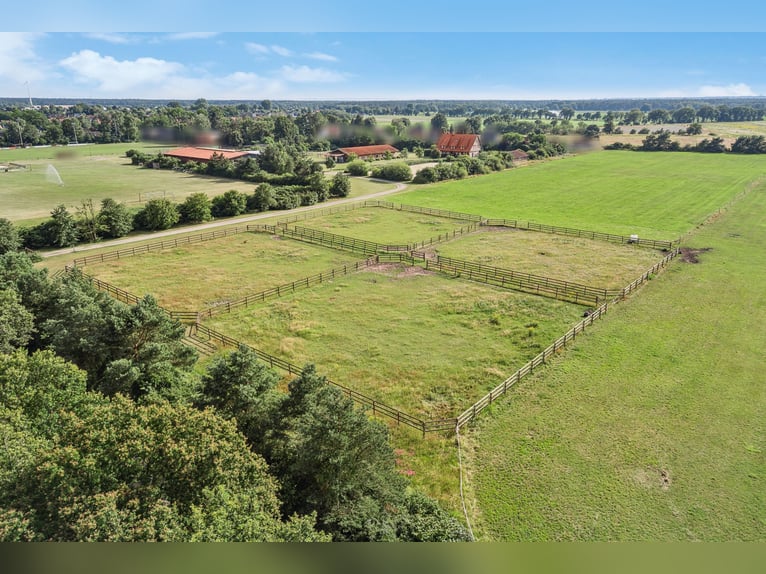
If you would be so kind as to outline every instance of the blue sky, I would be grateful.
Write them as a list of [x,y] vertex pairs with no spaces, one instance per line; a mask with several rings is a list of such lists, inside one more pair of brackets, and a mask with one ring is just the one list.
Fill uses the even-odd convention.
[[[470,11],[465,3],[442,3],[440,10],[419,14],[417,6],[397,15],[403,31],[374,31],[342,19],[329,19],[326,10],[315,16],[313,28],[339,31],[310,32],[312,11],[304,10],[284,28],[288,32],[189,32],[185,30],[230,29],[245,21],[251,29],[279,28],[264,12],[246,14],[233,8],[223,14],[193,0],[183,3],[186,9],[175,19],[161,13],[172,1],[142,6],[140,0],[129,5],[114,3],[114,13],[85,11],[85,3],[73,0],[57,21],[56,3],[41,11],[46,16],[30,20],[45,29],[26,32],[0,32],[0,97],[26,97],[28,84],[32,97],[216,99],[520,99],[685,96],[766,96],[766,33],[743,30],[702,32],[632,31],[609,24],[599,12],[579,11],[553,17],[556,5],[524,14],[519,8],[493,19],[475,5]],[[148,22],[185,27],[173,32],[106,32],[118,26],[144,25]],[[356,9],[357,22],[390,25],[392,14],[382,17],[372,9]],[[726,17],[712,14],[708,24],[695,20],[704,10],[695,9],[690,16],[700,30],[716,30],[712,23],[726,23]],[[563,21],[568,29],[607,28],[618,32],[519,31],[524,28],[562,29]],[[468,29],[483,21],[486,31],[455,31],[457,19]],[[764,8],[752,8],[740,24],[758,20]],[[611,20],[620,21],[619,4],[611,3]],[[655,0],[645,0],[641,13],[648,24],[647,11]],[[79,27],[100,32],[47,31]],[[666,8],[658,21],[673,17],[673,7]],[[509,31],[492,31],[503,18]],[[417,21],[425,31],[406,31]],[[722,29],[736,29],[727,23]]]

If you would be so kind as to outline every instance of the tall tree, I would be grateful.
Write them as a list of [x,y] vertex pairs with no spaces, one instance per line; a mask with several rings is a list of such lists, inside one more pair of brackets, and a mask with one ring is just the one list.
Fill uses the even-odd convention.
[[133,228],[133,216],[123,203],[119,203],[110,198],[104,198],[101,203],[101,207],[98,218],[101,227],[105,236],[111,238],[118,238],[127,235]]
[[21,240],[18,231],[11,221],[4,218],[0,218],[0,255],[10,252],[17,251],[21,245]]

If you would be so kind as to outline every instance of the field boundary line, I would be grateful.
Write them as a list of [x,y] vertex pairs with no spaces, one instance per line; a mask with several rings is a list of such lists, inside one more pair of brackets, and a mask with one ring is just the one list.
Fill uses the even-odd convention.
[[109,261],[143,254],[164,249],[203,242],[244,233],[248,231],[247,227],[241,227],[237,227],[211,231],[139,246],[115,250],[93,255],[73,259],[70,264],[76,266],[84,266],[89,263]]

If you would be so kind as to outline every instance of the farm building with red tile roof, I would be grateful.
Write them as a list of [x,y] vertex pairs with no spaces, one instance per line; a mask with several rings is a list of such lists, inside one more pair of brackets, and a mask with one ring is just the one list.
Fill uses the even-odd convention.
[[467,155],[471,157],[477,156],[481,150],[481,141],[479,136],[475,134],[459,134],[443,133],[440,137],[437,143],[437,148],[442,154],[449,155]]
[[213,154],[217,154],[221,155],[226,159],[233,160],[245,157],[252,154],[254,152],[228,150],[208,148],[187,147],[183,147],[164,152],[163,155],[177,158],[184,162],[192,161],[208,163],[212,158]]
[[353,154],[360,159],[381,159],[385,158],[387,153],[394,155],[400,151],[396,148],[387,144],[375,145],[338,148],[326,154],[338,163],[343,163],[349,161],[350,154]]

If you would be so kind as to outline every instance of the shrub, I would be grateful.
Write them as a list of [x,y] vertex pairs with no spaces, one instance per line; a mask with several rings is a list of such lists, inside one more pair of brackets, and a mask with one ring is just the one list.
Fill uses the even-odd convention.
[[254,193],[247,197],[247,211],[266,211],[275,207],[276,203],[273,193],[273,187],[267,183],[263,183],[256,188]]
[[347,173],[353,176],[367,176],[369,172],[369,165],[362,161],[354,161],[347,164],[346,169]]
[[167,229],[179,222],[180,215],[175,205],[166,199],[155,199],[147,202],[144,208],[135,215],[134,226],[137,228],[151,231]]
[[214,217],[232,217],[244,213],[247,207],[247,195],[236,190],[229,190],[222,195],[215,197],[212,201],[211,212]]
[[412,174],[410,168],[406,163],[399,162],[389,164],[375,167],[372,172],[372,177],[392,181],[408,181],[412,179]]
[[332,197],[347,197],[350,193],[351,186],[349,177],[342,173],[337,173],[333,179],[329,192]]
[[212,217],[212,204],[210,199],[205,193],[199,192],[191,195],[186,198],[184,202],[180,204],[178,208],[181,222],[194,223],[209,221]]
[[300,205],[300,198],[293,190],[288,187],[276,187],[274,190],[274,209],[292,209]]

